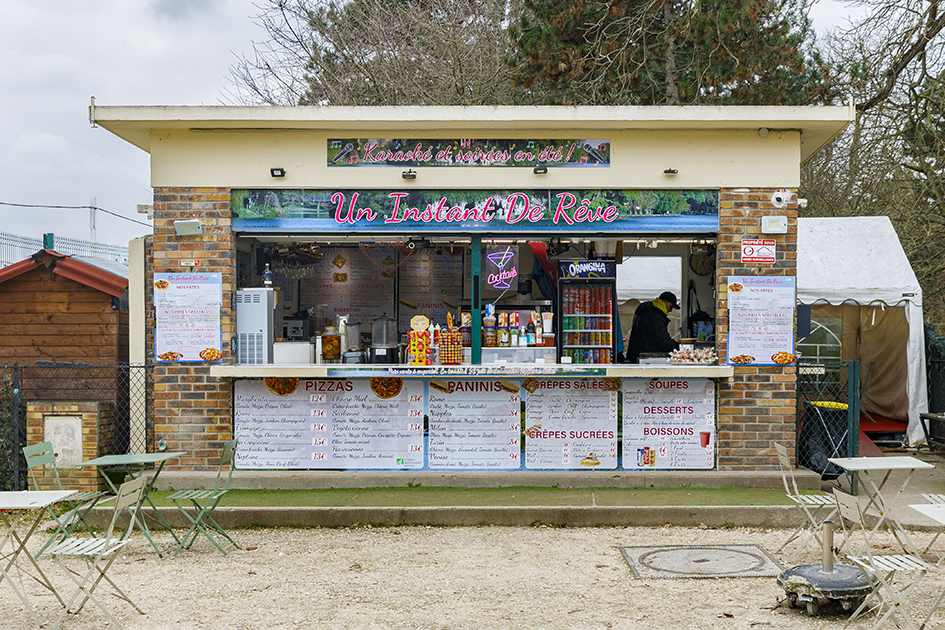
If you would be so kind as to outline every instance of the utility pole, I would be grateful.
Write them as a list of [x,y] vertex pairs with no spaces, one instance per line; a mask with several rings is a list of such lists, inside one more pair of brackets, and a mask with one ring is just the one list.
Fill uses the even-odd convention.
[[90,201],[90,240],[93,244],[97,243],[96,236],[96,198],[92,197]]

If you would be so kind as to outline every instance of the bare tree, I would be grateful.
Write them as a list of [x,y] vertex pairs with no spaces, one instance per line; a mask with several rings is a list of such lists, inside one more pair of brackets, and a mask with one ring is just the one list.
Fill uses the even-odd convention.
[[512,87],[504,59],[511,53],[507,27],[520,9],[519,0],[272,0],[261,7],[257,20],[270,36],[267,41],[254,44],[254,57],[241,59],[231,70],[235,91],[232,99],[243,103],[297,105],[478,105],[523,104],[532,100],[529,92]]

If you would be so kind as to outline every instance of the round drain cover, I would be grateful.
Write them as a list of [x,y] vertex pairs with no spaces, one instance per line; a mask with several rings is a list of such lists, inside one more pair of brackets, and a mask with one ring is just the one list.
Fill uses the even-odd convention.
[[761,554],[737,549],[714,547],[691,546],[693,547],[665,548],[658,549],[642,554],[638,560],[639,564],[652,570],[681,575],[704,576],[720,576],[757,571],[765,565],[766,560]]

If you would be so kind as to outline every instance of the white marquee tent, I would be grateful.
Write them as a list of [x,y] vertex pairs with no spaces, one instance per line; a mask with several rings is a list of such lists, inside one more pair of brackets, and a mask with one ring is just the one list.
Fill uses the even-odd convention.
[[909,443],[916,444],[925,440],[918,415],[928,409],[926,381],[922,291],[890,220],[881,217],[822,218],[802,218],[798,220],[797,269],[797,301],[802,304],[812,305],[814,316],[839,317],[843,320],[842,360],[859,359],[864,377],[871,362],[874,366],[869,388],[865,393],[861,404],[864,411],[908,422],[907,434]]

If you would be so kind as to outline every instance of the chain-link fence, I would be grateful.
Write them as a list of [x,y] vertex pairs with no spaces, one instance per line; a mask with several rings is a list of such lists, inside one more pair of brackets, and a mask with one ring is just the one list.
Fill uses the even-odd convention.
[[836,479],[843,474],[843,470],[826,460],[835,457],[855,457],[859,455],[860,365],[858,361],[827,363],[802,362],[798,364],[797,384],[797,438],[796,455],[798,464],[819,473],[824,480]]
[[106,403],[110,409],[106,421],[99,429],[98,455],[153,451],[154,435],[153,402],[153,366],[108,366],[71,363],[39,362],[35,365],[0,366],[0,490],[25,490],[27,473],[21,447],[26,445],[27,408],[30,403]]

